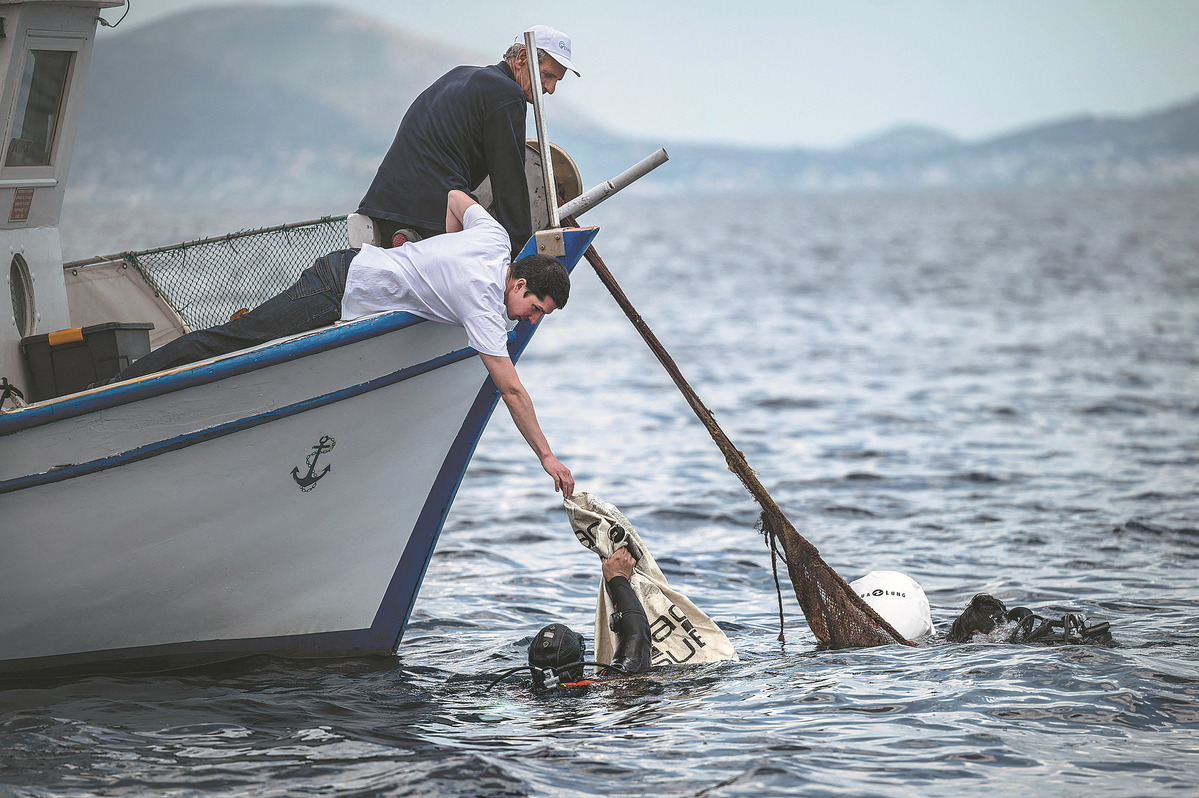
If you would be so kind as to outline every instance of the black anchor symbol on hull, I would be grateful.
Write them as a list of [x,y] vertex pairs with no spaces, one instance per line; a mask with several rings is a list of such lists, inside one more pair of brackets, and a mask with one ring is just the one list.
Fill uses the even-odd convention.
[[298,466],[291,471],[292,478],[304,492],[310,491],[320,479],[330,471],[332,465],[326,465],[320,473],[316,473],[316,462],[321,454],[331,451],[335,445],[334,439],[329,436],[322,436],[317,445],[313,446],[313,452],[307,457],[308,473],[301,477]]

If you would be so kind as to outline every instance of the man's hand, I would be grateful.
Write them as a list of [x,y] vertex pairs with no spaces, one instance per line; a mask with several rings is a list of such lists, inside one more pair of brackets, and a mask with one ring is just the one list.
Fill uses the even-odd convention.
[[564,497],[573,496],[575,484],[571,471],[554,456],[551,455],[541,461],[544,470],[554,479],[555,491],[561,490]]
[[611,557],[603,560],[602,565],[602,571],[605,581],[609,580],[616,576],[623,576],[630,581],[635,562],[626,547],[621,547],[615,551]]

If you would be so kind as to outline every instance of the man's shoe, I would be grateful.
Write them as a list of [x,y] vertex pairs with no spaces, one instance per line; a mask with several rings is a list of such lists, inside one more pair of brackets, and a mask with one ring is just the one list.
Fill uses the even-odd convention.
[[422,237],[412,229],[405,228],[397,231],[394,235],[392,241],[393,248],[398,247],[408,242],[420,241]]

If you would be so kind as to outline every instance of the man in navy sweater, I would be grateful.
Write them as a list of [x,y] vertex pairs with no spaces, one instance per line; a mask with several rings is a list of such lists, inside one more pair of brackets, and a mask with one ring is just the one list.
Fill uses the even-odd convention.
[[[534,101],[522,33],[504,55],[502,62],[489,66],[460,66],[448,72],[417,97],[405,114],[395,138],[357,212],[373,219],[384,248],[444,232],[445,197],[451,189],[470,193],[489,175],[495,200],[491,212],[509,233],[514,258],[533,233],[527,184],[524,171],[527,104]],[[534,26],[542,93],[552,94],[568,69],[579,75],[572,63],[570,37],[548,26]]]

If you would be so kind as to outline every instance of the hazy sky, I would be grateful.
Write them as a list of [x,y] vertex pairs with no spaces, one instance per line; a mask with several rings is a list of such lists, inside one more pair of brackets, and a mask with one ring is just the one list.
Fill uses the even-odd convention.
[[[330,0],[433,39],[481,51],[494,61],[522,28],[547,23],[570,34],[581,79],[571,75],[559,85],[559,95],[615,131],[663,141],[713,141],[768,146],[834,147],[903,123],[929,125],[969,140],[1081,113],[1136,114],[1199,97],[1199,0],[758,0],[754,3],[665,0],[431,0]],[[186,9],[229,4],[215,0],[133,0],[124,27],[131,28]],[[122,9],[110,9],[103,16],[115,21]],[[552,132],[552,98],[546,113]],[[278,0],[294,5],[314,0]]]

